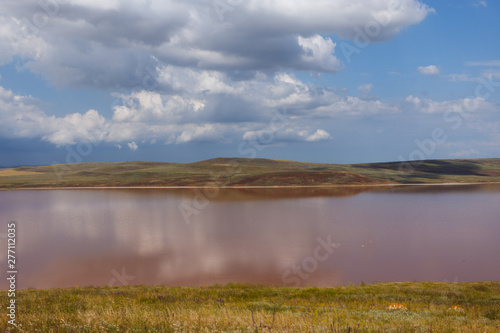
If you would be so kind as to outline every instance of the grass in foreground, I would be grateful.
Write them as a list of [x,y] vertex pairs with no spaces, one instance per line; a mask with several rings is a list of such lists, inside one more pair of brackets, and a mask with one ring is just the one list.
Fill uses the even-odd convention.
[[[455,283],[409,282],[405,283],[389,283],[331,288],[295,288],[255,286],[232,284],[224,286],[200,287],[152,287],[142,286],[111,288],[83,288],[40,290],[24,290],[17,292],[17,327],[9,326],[7,316],[2,315],[0,321],[1,332],[261,332],[500,332],[500,282]],[[6,308],[8,300],[6,291],[1,291],[0,296],[2,310]],[[396,304],[394,311],[389,309],[394,302],[407,308],[401,310]]]

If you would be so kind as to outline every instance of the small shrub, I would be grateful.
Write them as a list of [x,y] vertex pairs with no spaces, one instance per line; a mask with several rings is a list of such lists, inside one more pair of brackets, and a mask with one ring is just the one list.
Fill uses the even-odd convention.
[[483,316],[488,319],[493,320],[499,320],[500,318],[500,313],[499,309],[491,309],[487,311],[486,311]]

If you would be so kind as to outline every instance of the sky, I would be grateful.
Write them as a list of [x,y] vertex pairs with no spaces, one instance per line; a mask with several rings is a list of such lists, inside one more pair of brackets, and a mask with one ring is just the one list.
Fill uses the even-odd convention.
[[174,162],[189,162],[218,157],[268,158],[327,163],[353,163],[431,159],[500,157],[500,2],[491,0],[102,0],[45,0],[35,1],[1,0],[0,5],[0,166],[144,160]]

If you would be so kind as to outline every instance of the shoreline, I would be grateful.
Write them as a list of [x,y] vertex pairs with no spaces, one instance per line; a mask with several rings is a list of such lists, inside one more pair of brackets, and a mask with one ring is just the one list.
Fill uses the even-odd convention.
[[478,182],[456,183],[451,183],[420,183],[402,184],[398,183],[384,184],[350,184],[316,185],[287,185],[265,186],[84,186],[62,187],[24,187],[4,188],[0,188],[0,191],[36,190],[74,190],[83,189],[88,190],[121,189],[204,189],[208,188],[231,189],[282,189],[313,188],[319,188],[324,189],[346,187],[390,187],[413,186],[455,186],[486,185],[491,185],[500,184],[500,182]]
[[[430,284],[447,286],[482,284],[500,284],[499,280],[479,280],[457,281],[423,280],[403,281],[378,281],[356,284],[350,283],[334,285],[300,285],[298,286],[288,285],[245,282],[229,282],[225,283],[197,284],[175,285],[165,284],[130,284],[118,286],[111,286],[107,284],[101,285],[79,285],[59,287],[44,287],[40,288],[28,287],[16,287],[16,290],[21,292],[40,291],[47,291],[81,289],[108,289],[106,290],[129,288],[149,288],[153,289],[158,288],[173,289],[177,288],[194,289],[217,288],[223,288],[236,285],[245,288],[291,289],[296,289],[300,290],[309,289],[322,289],[326,290],[337,289],[346,289],[352,287],[374,286],[395,285],[409,285]],[[7,289],[0,289],[0,295],[9,291],[8,287]]]

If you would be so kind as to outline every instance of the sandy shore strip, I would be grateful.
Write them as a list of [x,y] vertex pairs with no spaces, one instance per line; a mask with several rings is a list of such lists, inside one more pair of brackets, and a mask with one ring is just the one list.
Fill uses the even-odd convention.
[[320,188],[322,189],[348,187],[391,187],[414,186],[452,186],[489,185],[500,184],[500,182],[472,182],[470,183],[429,183],[407,184],[368,184],[364,185],[360,184],[352,185],[344,184],[346,185],[317,185],[277,186],[99,186],[91,187],[93,186],[71,187],[39,187],[7,188],[0,188],[0,190],[8,191],[9,190],[78,190],[82,189],[87,190],[123,189],[203,189],[208,188],[231,189],[283,189],[290,188],[288,189],[305,188]]
[[0,177],[15,176],[21,176],[30,175],[43,174],[39,172],[23,171],[16,170],[15,168],[9,168],[5,169],[0,169]]

